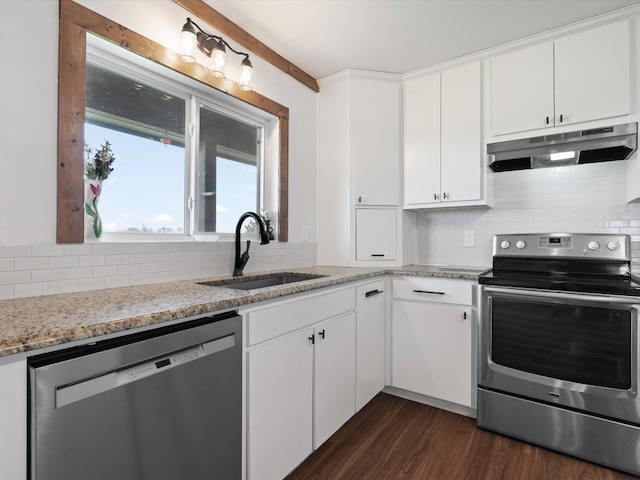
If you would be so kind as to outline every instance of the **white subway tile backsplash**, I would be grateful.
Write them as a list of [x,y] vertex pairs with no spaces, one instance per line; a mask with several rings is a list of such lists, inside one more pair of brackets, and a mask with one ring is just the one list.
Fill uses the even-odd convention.
[[[6,299],[39,295],[92,290],[141,284],[193,279],[222,275],[231,275],[233,268],[234,242],[208,243],[194,242],[132,243],[120,244],[93,242],[82,245],[66,245],[0,246],[0,299]],[[267,247],[252,242],[251,259],[245,271],[249,273],[273,269],[282,269],[316,265],[316,245],[311,243],[301,245],[272,243]]]
[[28,297],[33,296],[46,295],[49,291],[49,285],[47,281],[43,283],[29,283],[19,284],[15,286],[15,297]]
[[49,267],[49,262],[47,257],[19,257],[14,259],[14,270],[24,270],[45,269]]
[[78,264],[80,267],[89,266],[100,266],[105,264],[105,255],[84,255],[78,257]]
[[14,286],[12,285],[6,285],[4,286],[0,285],[0,300],[12,299],[13,298],[17,297],[14,292]]
[[9,245],[11,246],[0,246],[0,257],[26,257],[32,255],[32,251],[31,246],[15,246]]
[[61,280],[61,281],[48,282],[48,294],[53,294],[68,293],[72,292],[79,291],[79,284],[77,280]]
[[64,255],[65,250],[63,245],[33,245],[30,255],[35,256],[49,257],[54,256],[60,256]]
[[32,270],[32,281],[37,282],[48,282],[52,281],[61,280],[64,278],[64,270],[60,269],[48,268],[50,269],[38,270]]
[[31,271],[8,271],[6,272],[0,272],[0,285],[9,285],[16,284],[31,283]]
[[12,258],[0,258],[0,271],[10,271],[14,270],[14,259]]
[[92,268],[92,277],[108,277],[117,275],[117,266],[97,266]]
[[84,278],[78,280],[79,290],[83,291],[92,290],[98,290],[106,288],[105,285],[106,285],[105,278]]
[[70,280],[71,279],[77,279],[92,278],[92,267],[77,267],[75,268],[70,268],[64,269],[64,279]]
[[73,255],[69,256],[49,257],[49,268],[70,268],[79,266],[79,261],[78,256]]
[[[492,175],[494,198],[493,208],[472,208],[468,209],[421,211],[416,215],[416,259],[418,263],[448,264],[453,263],[486,266],[491,265],[491,242],[493,235],[500,233],[521,233],[547,231],[555,231],[609,233],[626,233],[632,235],[632,242],[640,242],[640,204],[626,204],[626,162],[610,162],[605,164],[597,164],[502,173]],[[476,231],[476,247],[468,248],[461,246],[465,231]],[[634,260],[640,253],[640,246],[634,245]]]

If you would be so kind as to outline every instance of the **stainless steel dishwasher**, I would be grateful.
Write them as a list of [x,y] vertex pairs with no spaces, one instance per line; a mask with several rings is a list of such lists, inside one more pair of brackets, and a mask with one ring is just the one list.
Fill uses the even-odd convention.
[[242,387],[241,320],[235,311],[144,332],[33,357],[29,361],[29,408],[30,480],[205,480],[229,480],[241,478],[241,417]]

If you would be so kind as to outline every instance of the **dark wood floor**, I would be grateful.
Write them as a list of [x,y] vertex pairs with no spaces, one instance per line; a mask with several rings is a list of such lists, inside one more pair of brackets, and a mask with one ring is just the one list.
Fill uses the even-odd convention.
[[310,457],[288,476],[285,480],[392,480],[401,479],[424,480],[610,480],[628,480],[634,477],[477,428],[473,419],[386,394],[380,393]]

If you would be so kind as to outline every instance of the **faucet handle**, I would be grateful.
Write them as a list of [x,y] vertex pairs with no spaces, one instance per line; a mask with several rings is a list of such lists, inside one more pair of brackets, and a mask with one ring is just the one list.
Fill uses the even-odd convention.
[[250,256],[249,257],[250,240],[247,240],[247,247],[245,251],[241,254],[239,260],[238,258],[240,272],[242,270],[248,261]]

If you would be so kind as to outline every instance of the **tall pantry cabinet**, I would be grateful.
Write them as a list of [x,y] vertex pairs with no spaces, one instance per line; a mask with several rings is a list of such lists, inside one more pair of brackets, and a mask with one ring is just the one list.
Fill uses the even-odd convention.
[[400,75],[354,70],[347,70],[319,80],[320,90],[318,101],[318,264],[360,266],[390,266],[411,263],[413,233],[404,236],[409,245],[407,249],[403,244],[403,228],[412,233],[411,213],[403,213],[401,206],[401,155],[402,81]]

